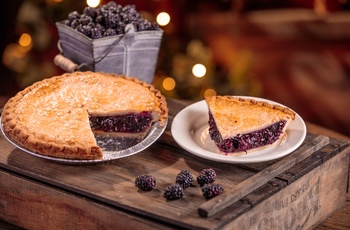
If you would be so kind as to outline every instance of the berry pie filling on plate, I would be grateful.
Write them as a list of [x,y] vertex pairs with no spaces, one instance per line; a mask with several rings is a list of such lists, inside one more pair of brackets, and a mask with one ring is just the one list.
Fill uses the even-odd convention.
[[266,102],[261,102],[251,99],[247,99],[230,96],[215,96],[205,98],[209,111],[209,135],[214,142],[221,153],[227,155],[240,155],[247,154],[248,151],[254,151],[271,146],[275,144],[279,144],[287,138],[286,129],[289,123],[295,119],[295,113],[291,110],[285,107],[278,105],[273,105]]

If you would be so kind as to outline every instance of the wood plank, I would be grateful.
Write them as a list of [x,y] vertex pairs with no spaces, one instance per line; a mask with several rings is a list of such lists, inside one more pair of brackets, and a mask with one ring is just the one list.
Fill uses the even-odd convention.
[[252,205],[252,207],[253,207],[272,196],[284,188],[288,185],[286,181],[281,180],[277,179],[272,179],[272,180],[255,190],[241,199],[243,201]]
[[[264,169],[268,166],[270,166],[275,163],[279,161],[281,159],[277,159],[275,160],[274,160],[266,162],[261,162],[257,163],[247,164],[242,165],[242,167],[252,170],[256,172],[258,172]],[[319,135],[313,134],[307,133],[307,134],[304,141],[301,145],[300,147],[301,147],[306,144],[310,142],[318,136]]]
[[[166,186],[175,182],[175,178],[181,169],[189,169],[195,177],[202,169],[210,167],[217,171],[217,182],[222,184],[227,188],[231,187],[248,177],[252,176],[254,172],[236,167],[231,164],[219,163],[196,157],[181,149],[165,148],[163,145],[155,144],[141,153],[134,156],[103,164],[84,166],[78,166],[64,165],[38,158],[25,153],[20,150],[13,147],[9,143],[0,141],[0,148],[7,149],[12,149],[7,153],[0,155],[0,167],[4,168],[26,176],[33,179],[97,201],[114,207],[162,221],[181,227],[190,228],[198,227],[207,228],[215,227],[219,221],[211,220],[204,221],[198,217],[196,210],[205,200],[201,193],[199,186],[195,184],[186,190],[185,196],[179,200],[171,202],[166,201],[162,196],[163,190]],[[157,185],[155,189],[149,192],[141,192],[136,189],[134,185],[134,181],[137,176],[142,174],[151,174],[155,176],[157,180]]]
[[328,218],[322,223],[315,228],[314,230],[341,230],[350,229],[350,219],[349,221],[350,213],[350,192],[349,194],[348,192],[345,206],[336,211]]
[[306,144],[284,158],[272,165],[257,173],[253,176],[240,183],[240,184],[219,197],[214,198],[208,201],[199,207],[198,211],[199,215],[203,217],[207,217],[212,215],[218,212],[232,204],[253,191],[266,183],[286,170],[310,156],[313,153],[329,143],[329,138],[324,136],[318,136],[311,142]]
[[304,176],[295,181],[279,192],[259,204],[224,227],[223,229],[281,229],[313,229],[329,216],[335,211],[344,206],[345,202],[347,182],[348,181],[347,172],[349,161],[349,151],[343,151],[324,163],[315,168]]
[[289,184],[298,179],[304,175],[312,169],[325,162],[336,155],[341,151],[343,151],[348,145],[349,147],[349,143],[337,139],[331,138],[330,141],[329,145],[326,146],[319,151],[318,151],[310,157],[307,159],[298,164],[298,167],[294,167],[286,171],[277,177],[280,179],[287,181],[288,183]]
[[17,226],[15,229],[22,227],[26,229],[35,229],[40,230],[53,229],[140,229],[144,230],[163,229],[174,229],[166,223],[139,216],[136,216],[125,211],[102,205],[86,198],[51,187],[41,183],[35,182],[11,173],[0,170],[1,191],[0,196],[0,219],[4,220]]

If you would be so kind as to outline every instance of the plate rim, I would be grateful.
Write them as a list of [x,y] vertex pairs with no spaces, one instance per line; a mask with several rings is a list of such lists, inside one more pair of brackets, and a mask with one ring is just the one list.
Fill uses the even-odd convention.
[[[190,110],[199,106],[204,107],[205,103],[205,100],[201,100],[193,103],[189,105],[184,108],[174,117],[171,127],[171,133],[176,143],[178,144],[185,150],[192,154],[205,159],[214,161],[219,162],[235,164],[240,164],[257,163],[269,161],[278,159],[283,157],[289,154],[298,148],[304,141],[306,137],[307,131],[306,125],[304,121],[298,113],[291,109],[293,111],[296,113],[296,119],[292,122],[300,122],[300,126],[301,134],[296,144],[288,148],[288,150],[283,153],[285,154],[273,156],[265,159],[258,159],[256,160],[252,159],[248,159],[242,158],[246,155],[240,156],[229,156],[221,155],[217,153],[204,149],[196,143],[194,139],[192,134],[190,134],[192,144],[200,149],[192,149],[181,141],[181,137],[184,133],[181,135],[179,135],[177,126],[181,125],[183,128],[184,123],[181,124],[180,117],[189,112]],[[264,101],[274,104],[280,105],[285,107],[290,108],[278,102],[263,98],[250,96],[238,96],[234,95],[233,97],[237,97],[257,100]],[[290,130],[290,125],[287,127],[287,131]],[[270,152],[276,149],[272,147]],[[254,152],[257,153],[262,150],[259,150]],[[186,120],[181,122],[187,122]],[[192,129],[190,132],[194,132]],[[206,110],[208,108],[205,106]],[[188,136],[187,132],[186,137]]]
[[[152,145],[156,141],[157,141],[164,132],[167,126],[168,118],[163,122],[156,122],[152,124],[151,128],[144,139],[140,142],[135,145],[123,150],[115,151],[103,151],[103,159],[73,159],[53,157],[40,154],[30,150],[26,148],[22,145],[18,143],[6,134],[6,133],[3,129],[3,125],[0,121],[0,128],[2,133],[6,140],[19,149],[33,156],[52,161],[59,163],[77,165],[94,164],[107,162],[120,159],[134,155],[146,149]],[[109,157],[110,154],[113,157]],[[0,120],[1,122],[1,115]]]

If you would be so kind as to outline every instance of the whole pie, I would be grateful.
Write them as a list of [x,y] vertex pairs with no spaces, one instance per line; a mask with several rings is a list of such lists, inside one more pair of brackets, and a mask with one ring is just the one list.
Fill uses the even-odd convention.
[[164,125],[167,119],[168,111],[166,101],[159,91],[151,85],[133,78],[113,74],[90,72],[76,72],[49,78],[33,84],[20,92],[8,101],[4,107],[1,119],[3,130],[9,137],[26,148],[40,154],[58,158],[77,159],[100,159],[103,155],[103,151],[97,143],[95,136],[100,135],[142,139],[148,132],[153,123],[158,122]]
[[215,143],[222,154],[239,155],[245,154],[249,151],[257,150],[279,143],[286,138],[286,129],[290,122],[295,119],[295,112],[285,107],[251,99],[242,98],[231,96],[213,96],[205,98],[209,112],[209,133],[211,138]]

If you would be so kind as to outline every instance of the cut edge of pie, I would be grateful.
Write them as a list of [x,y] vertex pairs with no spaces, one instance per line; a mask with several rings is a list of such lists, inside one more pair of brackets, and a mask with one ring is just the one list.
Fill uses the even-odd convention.
[[[87,160],[88,159],[102,159],[103,155],[103,151],[97,144],[94,134],[97,133],[110,135],[114,136],[115,132],[93,131],[90,125],[90,116],[114,116],[118,114],[123,117],[122,105],[115,110],[113,103],[118,104],[118,97],[123,99],[120,101],[130,108],[129,104],[135,104],[135,109],[128,110],[126,114],[133,114],[144,113],[140,109],[138,102],[147,103],[148,122],[151,119],[146,128],[142,130],[141,139],[145,136],[154,122],[159,122],[160,127],[166,125],[168,114],[168,110],[165,97],[152,85],[144,82],[132,77],[128,77],[114,74],[90,72],[74,72],[48,78],[38,82],[17,93],[14,97],[10,98],[5,105],[1,115],[1,121],[3,130],[10,138],[24,147],[36,153],[47,156],[58,158]],[[64,117],[69,117],[73,120],[71,124],[77,127],[75,133],[79,136],[79,140],[73,136],[68,140],[60,140],[60,134],[53,134],[54,138],[44,132],[40,132],[40,128],[35,127],[36,123],[52,133],[61,130],[69,129],[63,124],[55,124],[49,122],[50,116],[59,121],[64,121]],[[112,86],[106,96],[98,91],[109,85],[107,84],[121,84],[126,91],[131,90],[130,88],[135,87],[136,99],[132,98],[123,97],[121,92],[112,92],[120,87]],[[61,89],[57,95],[48,95],[62,85],[68,89]],[[98,82],[105,81],[103,85],[99,88]],[[33,119],[34,116],[43,117],[37,120]],[[47,108],[42,108],[44,103],[48,103]],[[85,88],[81,88],[81,81],[85,84]],[[142,96],[143,88],[145,89],[146,95]],[[89,95],[89,88],[91,88],[91,93],[97,95]],[[76,87],[69,86],[69,84],[76,84]],[[146,96],[150,100],[144,102]],[[56,102],[61,108],[57,109]],[[30,114],[31,116],[26,117],[26,113]],[[49,97],[46,101],[42,98]],[[35,133],[32,129],[39,130]],[[35,108],[39,112],[36,114]]]
[[232,96],[213,96],[204,98],[208,107],[209,117],[209,135],[214,142],[218,149],[222,154],[234,156],[244,155],[250,152],[260,150],[269,147],[278,145],[284,142],[287,138],[286,130],[288,126],[296,117],[296,113],[288,108],[278,105],[252,99]]

